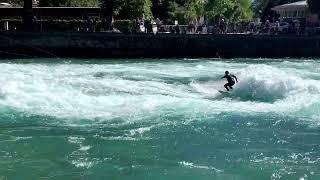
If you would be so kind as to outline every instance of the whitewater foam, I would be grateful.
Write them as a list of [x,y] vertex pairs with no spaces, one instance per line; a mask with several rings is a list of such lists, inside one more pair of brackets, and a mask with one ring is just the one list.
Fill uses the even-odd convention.
[[218,173],[224,172],[223,171],[211,166],[207,166],[195,165],[195,164],[191,162],[181,161],[183,162],[179,162],[179,164],[189,168],[204,169],[208,170],[212,170]]
[[[196,114],[217,114],[225,112],[293,114],[298,117],[300,113],[305,117],[319,117],[320,109],[318,101],[320,97],[320,83],[315,77],[319,70],[313,71],[313,76],[309,77],[309,69],[314,62],[305,62],[303,67],[307,69],[300,68],[298,73],[294,67],[300,63],[293,63],[288,67],[282,67],[289,62],[269,64],[255,64],[215,62],[210,62],[186,63],[170,63],[166,64],[155,63],[119,64],[118,65],[106,64],[95,65],[89,64],[76,65],[72,64],[23,64],[2,64],[0,83],[3,84],[0,94],[5,94],[6,98],[0,99],[0,104],[2,108],[8,107],[23,112],[36,115],[57,117],[63,119],[85,119],[104,122],[119,119],[132,122],[151,118],[155,120],[163,114],[172,113],[179,115],[190,116]],[[229,97],[224,97],[216,91],[223,88],[224,81],[219,80],[227,68],[239,78],[239,84],[235,85]],[[207,82],[202,80],[210,78]]]

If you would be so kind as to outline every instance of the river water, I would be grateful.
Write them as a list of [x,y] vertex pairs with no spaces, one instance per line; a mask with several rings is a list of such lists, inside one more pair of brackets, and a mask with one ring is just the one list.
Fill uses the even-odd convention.
[[[231,59],[227,60],[205,59],[136,60],[46,59],[20,60],[3,60],[0,65],[0,180],[15,179],[64,179],[68,180],[73,179],[153,179],[216,180],[284,179],[293,180],[320,179],[320,61],[315,60],[291,59],[276,60],[268,59]],[[236,75],[240,81],[229,94],[221,94],[225,80],[220,80],[226,70]]]

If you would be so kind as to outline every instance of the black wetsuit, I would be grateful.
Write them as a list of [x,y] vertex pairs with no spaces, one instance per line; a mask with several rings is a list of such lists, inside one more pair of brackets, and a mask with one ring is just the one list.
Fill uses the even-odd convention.
[[232,87],[235,83],[234,79],[233,78],[233,77],[236,78],[234,75],[230,74],[231,75],[226,75],[223,77],[221,78],[226,78],[228,82],[228,83],[223,86],[229,91],[228,87],[231,87],[229,88],[234,89]]

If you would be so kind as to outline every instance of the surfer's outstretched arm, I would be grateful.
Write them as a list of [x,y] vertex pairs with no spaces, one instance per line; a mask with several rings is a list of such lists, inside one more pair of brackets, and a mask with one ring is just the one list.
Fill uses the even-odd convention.
[[226,77],[227,76],[223,76],[223,77],[220,78],[222,79]]
[[234,75],[231,76],[235,78],[237,83],[238,83],[238,80],[236,76]]

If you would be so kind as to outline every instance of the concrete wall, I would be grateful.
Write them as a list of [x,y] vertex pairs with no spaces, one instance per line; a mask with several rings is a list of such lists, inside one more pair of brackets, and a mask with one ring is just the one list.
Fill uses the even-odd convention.
[[309,37],[299,36],[265,36],[243,35],[186,35],[164,34],[152,35],[154,34],[133,34],[129,35],[105,33],[43,33],[9,32],[0,32],[0,57],[4,58],[11,57],[84,57],[96,58],[121,57],[157,57],[161,58],[168,57],[224,57],[228,58],[235,57],[251,57],[255,58],[264,57],[274,58],[287,57],[320,57],[320,36]]

